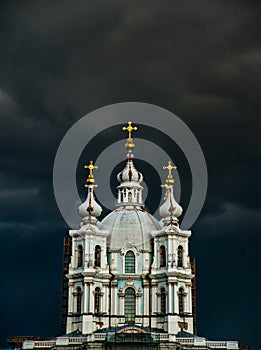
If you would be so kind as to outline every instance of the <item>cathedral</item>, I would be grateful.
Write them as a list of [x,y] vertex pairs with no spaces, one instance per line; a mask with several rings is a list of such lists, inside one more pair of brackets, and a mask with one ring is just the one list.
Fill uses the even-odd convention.
[[71,257],[67,276],[68,282],[68,307],[66,319],[66,335],[43,341],[26,340],[23,345],[23,349],[61,348],[72,349],[132,349],[136,347],[144,349],[239,349],[238,341],[212,341],[195,334],[192,285],[194,276],[189,253],[189,239],[192,231],[182,230],[179,225],[179,218],[182,214],[182,208],[176,201],[174,195],[174,181],[172,172],[175,168],[170,161],[166,167],[166,182],[161,185],[165,192],[164,200],[158,211],[162,219],[158,220],[146,210],[143,199],[143,175],[135,166],[132,132],[137,129],[130,121],[127,126],[122,128],[129,133],[125,146],[127,155],[125,167],[117,174],[117,197],[114,210],[103,219],[98,220],[103,210],[96,200],[94,191],[97,186],[94,173],[98,167],[91,162],[84,167],[90,172],[86,181],[87,194],[86,199],[77,210],[82,219],[78,229],[68,231],[72,241]]

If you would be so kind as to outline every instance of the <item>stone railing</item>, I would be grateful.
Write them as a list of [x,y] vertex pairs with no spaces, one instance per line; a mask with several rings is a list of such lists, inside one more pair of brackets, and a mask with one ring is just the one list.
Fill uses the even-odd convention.
[[200,337],[188,338],[184,338],[178,337],[177,336],[176,341],[182,345],[197,346],[206,346],[210,348],[211,349],[221,349],[234,350],[238,350],[239,346],[237,341],[209,341],[204,338]]
[[[25,340],[23,344],[23,350],[29,350],[43,348],[52,348],[57,346],[61,346],[65,347],[83,344],[87,342],[104,341],[107,337],[107,333],[94,333],[89,335],[80,337],[60,337],[55,340]],[[217,349],[238,350],[239,348],[238,342],[234,341],[210,341],[205,338],[201,337],[186,338],[178,337],[174,337],[170,339],[170,335],[166,333],[152,333],[151,334],[154,340],[165,341],[175,341],[180,344],[185,346],[206,347],[213,349]]]

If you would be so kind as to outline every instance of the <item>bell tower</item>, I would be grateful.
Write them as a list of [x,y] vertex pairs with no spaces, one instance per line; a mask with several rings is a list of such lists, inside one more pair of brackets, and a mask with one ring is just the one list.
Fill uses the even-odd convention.
[[109,281],[110,277],[107,256],[107,240],[109,233],[105,230],[101,230],[97,227],[99,222],[97,218],[101,215],[102,209],[95,199],[94,188],[97,187],[93,174],[93,170],[99,168],[90,161],[90,164],[84,167],[90,171],[85,185],[88,189],[87,198],[78,208],[78,213],[82,218],[79,230],[70,230],[69,233],[72,238],[72,251],[71,262],[69,266],[68,281],[69,288],[68,299],[67,334],[78,330],[84,334],[88,334],[102,327],[108,327],[108,315],[109,293]]
[[162,168],[168,170],[167,182],[161,186],[166,189],[164,202],[160,208],[160,214],[162,218],[161,223],[162,229],[151,232],[154,239],[154,254],[150,277],[152,282],[152,326],[163,329],[173,335],[183,330],[193,333],[192,294],[192,282],[193,276],[191,269],[189,254],[188,241],[192,231],[185,231],[180,229],[177,217],[181,216],[183,210],[179,204],[175,200],[173,191],[174,183],[172,172],[176,167],[171,165],[170,160],[168,164]]

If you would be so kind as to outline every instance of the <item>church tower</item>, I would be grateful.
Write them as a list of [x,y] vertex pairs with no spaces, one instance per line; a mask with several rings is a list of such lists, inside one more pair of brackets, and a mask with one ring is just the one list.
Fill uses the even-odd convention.
[[162,167],[168,170],[168,175],[165,184],[161,186],[166,189],[165,200],[160,208],[161,222],[161,229],[151,233],[154,240],[154,254],[150,277],[152,281],[153,290],[152,297],[152,312],[158,316],[153,318],[153,326],[157,328],[162,328],[170,334],[176,334],[183,329],[193,334],[192,294],[192,282],[193,276],[191,269],[189,253],[188,240],[191,235],[191,231],[185,231],[180,229],[177,217],[181,216],[183,210],[179,204],[175,201],[174,194],[174,180],[172,174],[172,170],[177,168],[169,161],[168,166]]
[[86,167],[90,172],[85,186],[88,188],[87,198],[78,210],[82,218],[79,230],[69,230],[72,238],[72,256],[68,274],[69,284],[69,296],[67,326],[67,334],[78,330],[83,334],[89,334],[100,329],[108,329],[123,326],[134,326],[157,329],[168,333],[173,336],[183,329],[193,333],[191,282],[193,276],[191,272],[188,248],[188,242],[191,232],[180,230],[177,218],[182,214],[182,209],[174,198],[173,190],[174,180],[171,171],[176,168],[169,163],[165,168],[169,171],[166,182],[162,187],[166,189],[165,201],[160,208],[161,222],[157,221],[145,208],[142,196],[143,189],[142,185],[143,175],[135,168],[133,150],[135,146],[132,137],[132,132],[137,129],[130,121],[127,127],[122,128],[128,132],[128,138],[125,146],[127,150],[126,165],[117,177],[119,184],[117,188],[118,194],[115,209],[100,222],[96,219],[100,216],[102,209],[95,200],[94,190],[96,186],[93,171],[98,168],[92,161]]
[[101,215],[102,209],[95,199],[94,188],[97,187],[93,174],[93,170],[99,168],[90,161],[90,164],[85,166],[90,172],[85,186],[88,188],[87,198],[78,208],[79,214],[82,218],[79,230],[70,230],[69,233],[72,238],[72,254],[68,277],[69,282],[67,327],[66,328],[67,333],[71,333],[75,331],[79,331],[84,334],[92,333],[98,327],[108,327],[108,317],[101,322],[100,317],[108,313],[109,295],[109,284],[110,278],[107,254],[107,239],[109,235],[108,231],[99,229],[97,217]]
[[115,210],[102,220],[101,225],[102,228],[109,231],[108,246],[108,253],[110,265],[111,280],[110,323],[112,327],[128,325],[136,325],[140,327],[151,327],[151,302],[150,275],[153,250],[152,238],[151,231],[160,229],[160,225],[156,219],[149,213],[145,209],[142,194],[143,188],[141,184],[143,180],[143,176],[136,168],[134,164],[134,159],[133,150],[135,146],[130,133],[138,128],[132,126],[130,121],[127,127],[122,129],[128,131],[129,135],[125,146],[127,150],[127,156],[126,164],[123,170],[118,174],[117,179],[119,183],[118,189],[118,197]]
[[131,135],[137,128],[129,121],[127,127],[122,128],[129,133],[125,147],[127,151],[126,164],[117,177],[119,184],[117,188],[118,193],[114,210],[101,221],[99,219],[102,209],[95,199],[96,184],[93,173],[98,167],[91,162],[84,167],[90,171],[86,182],[87,194],[86,199],[77,210],[82,219],[78,230],[69,230],[72,242],[72,253],[67,276],[69,288],[68,293],[68,307],[66,335],[44,341],[28,340],[23,343],[23,350],[42,349],[123,349],[130,350],[136,347],[148,350],[155,349],[203,349],[216,349],[239,350],[238,341],[211,341],[193,334],[192,293],[192,283],[193,277],[189,253],[189,239],[192,232],[180,229],[179,220],[183,210],[174,197],[174,181],[172,172],[176,167],[170,163],[162,168],[168,171],[165,184],[161,185],[166,192],[163,203],[159,211],[161,218],[158,222],[146,209],[142,198],[143,186],[142,187],[143,175],[135,166],[133,150],[135,146]]

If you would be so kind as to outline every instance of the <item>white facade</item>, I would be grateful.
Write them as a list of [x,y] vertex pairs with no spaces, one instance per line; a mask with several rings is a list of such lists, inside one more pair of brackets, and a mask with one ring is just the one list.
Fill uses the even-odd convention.
[[72,253],[68,276],[68,310],[66,335],[45,341],[37,341],[29,340],[24,342],[23,349],[91,349],[132,349],[137,346],[146,349],[230,349],[239,350],[238,341],[211,341],[193,334],[192,296],[192,274],[189,253],[189,239],[192,232],[181,230],[178,223],[178,218],[182,213],[182,208],[174,199],[173,178],[171,172],[174,167],[170,164],[165,167],[169,172],[165,183],[166,193],[164,201],[160,208],[161,221],[157,221],[152,215],[145,210],[142,195],[142,175],[134,166],[132,150],[134,146],[129,131],[136,130],[129,125],[126,129],[129,133],[129,137],[125,146],[128,150],[126,165],[117,178],[119,182],[117,203],[115,209],[101,221],[97,219],[103,210],[95,200],[94,191],[96,186],[92,171],[96,168],[91,162],[87,167],[90,171],[86,186],[88,190],[87,198],[79,207],[79,214],[82,218],[79,230],[69,230],[72,241]]
[[[72,238],[72,254],[68,277],[69,281],[69,296],[67,326],[67,334],[78,330],[83,334],[90,334],[95,331],[131,324],[167,332],[173,336],[183,329],[193,334],[192,300],[191,283],[193,277],[190,265],[188,242],[191,232],[180,230],[177,218],[182,214],[182,209],[174,199],[173,190],[173,181],[170,172],[166,182],[167,193],[166,198],[160,209],[162,220],[158,221],[145,210],[142,195],[143,188],[141,184],[143,179],[142,174],[135,168],[130,143],[127,143],[128,154],[125,168],[116,176],[119,182],[118,191],[118,197],[115,209],[100,222],[97,218],[101,212],[101,208],[94,199],[94,178],[88,185],[88,194],[86,200],[79,208],[79,213],[82,217],[81,227],[77,230],[69,230]],[[99,257],[97,264],[97,253]]]

